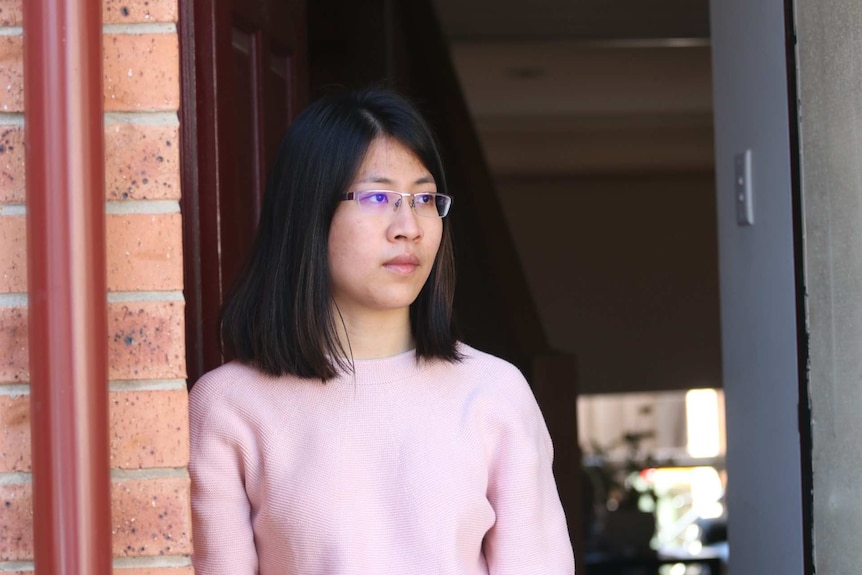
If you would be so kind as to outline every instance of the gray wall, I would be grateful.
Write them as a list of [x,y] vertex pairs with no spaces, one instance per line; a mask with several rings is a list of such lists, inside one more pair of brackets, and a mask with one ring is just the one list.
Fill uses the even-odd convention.
[[800,92],[806,276],[810,338],[810,365],[809,380],[811,400],[814,480],[813,514],[815,563],[817,575],[840,575],[860,572],[862,553],[859,537],[862,527],[862,451],[859,444],[862,433],[862,384],[862,257],[862,157],[862,36],[859,31],[862,20],[862,3],[857,1],[825,2],[818,0],[796,0]]
[[[711,16],[716,147],[716,162],[723,367],[728,439],[728,496],[731,575],[799,574],[803,572],[802,512],[800,443],[798,431],[798,378],[792,218],[784,17],[783,0],[711,0]],[[734,197],[734,153],[752,149],[756,225],[749,227],[737,227]]]
[[579,394],[631,391],[653,391],[721,386],[717,248],[713,173],[702,174],[498,179],[497,189],[550,345],[578,357]]

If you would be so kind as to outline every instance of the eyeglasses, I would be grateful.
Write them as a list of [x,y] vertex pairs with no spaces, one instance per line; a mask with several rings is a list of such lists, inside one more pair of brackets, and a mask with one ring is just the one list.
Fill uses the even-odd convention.
[[414,194],[397,192],[385,190],[366,190],[347,193],[342,196],[342,201],[355,200],[358,204],[362,212],[372,214],[383,214],[396,211],[400,208],[404,198],[409,198],[409,205],[414,211],[417,216],[442,218],[447,215],[452,203],[452,198],[448,195],[437,193],[418,193]]

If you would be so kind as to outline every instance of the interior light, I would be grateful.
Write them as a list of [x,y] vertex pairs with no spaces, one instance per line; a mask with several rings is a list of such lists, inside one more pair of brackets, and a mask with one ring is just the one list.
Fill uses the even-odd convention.
[[688,453],[695,458],[706,458],[719,456],[721,450],[719,412],[719,403],[717,391],[713,389],[693,389],[686,392],[687,447]]

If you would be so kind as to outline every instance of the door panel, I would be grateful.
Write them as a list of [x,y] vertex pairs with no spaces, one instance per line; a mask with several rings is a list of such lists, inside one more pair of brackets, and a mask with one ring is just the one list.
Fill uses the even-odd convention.
[[279,143],[283,135],[283,130],[279,127],[288,125],[288,119],[295,117],[297,112],[292,106],[290,96],[291,90],[290,83],[296,79],[291,76],[295,73],[294,57],[286,46],[274,44],[269,47],[268,66],[263,67],[264,81],[268,87],[264,94],[264,106],[267,111],[267,117],[264,123],[264,160],[267,165],[273,161]]
[[262,38],[260,31],[248,33],[234,26],[232,33],[234,103],[230,119],[234,129],[231,141],[233,166],[233,181],[222,189],[219,204],[220,240],[222,269],[224,287],[228,288],[252,242],[252,232],[259,217],[262,194],[263,167],[260,118],[261,112],[259,72],[260,58],[260,45]]
[[204,372],[221,364],[225,359],[220,349],[218,334],[218,314],[224,298],[251,245],[263,195],[266,165],[272,160],[289,122],[307,102],[306,9],[305,0],[187,0],[181,3],[181,39],[183,86],[183,201],[188,378],[193,382]]

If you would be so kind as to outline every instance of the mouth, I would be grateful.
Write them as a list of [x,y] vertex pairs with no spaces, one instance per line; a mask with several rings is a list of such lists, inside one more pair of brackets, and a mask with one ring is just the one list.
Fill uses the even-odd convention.
[[420,261],[418,257],[413,254],[403,254],[384,262],[383,267],[389,270],[402,275],[408,275],[417,269],[420,265]]

